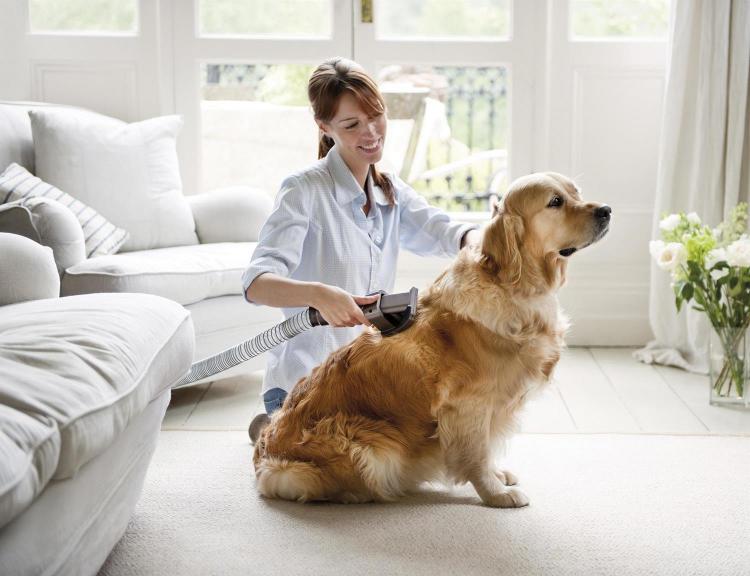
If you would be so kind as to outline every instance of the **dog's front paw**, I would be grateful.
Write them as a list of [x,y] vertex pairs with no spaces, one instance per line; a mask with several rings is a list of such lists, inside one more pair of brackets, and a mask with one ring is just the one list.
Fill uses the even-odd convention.
[[511,472],[507,470],[496,470],[495,473],[496,477],[506,486],[512,486],[518,484],[518,479],[516,475]]
[[488,496],[483,499],[484,504],[491,507],[508,508],[515,508],[527,506],[530,503],[528,498],[519,488],[510,488],[508,489]]

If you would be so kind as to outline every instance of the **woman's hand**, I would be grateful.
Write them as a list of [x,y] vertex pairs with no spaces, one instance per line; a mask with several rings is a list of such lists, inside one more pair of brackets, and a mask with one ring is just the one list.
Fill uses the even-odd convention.
[[479,231],[475,229],[471,229],[464,234],[461,240],[461,248],[468,246],[479,246],[481,243],[481,235]]
[[377,302],[379,295],[365,296],[353,296],[344,290],[334,286],[323,284],[314,287],[314,293],[311,305],[320,312],[322,316],[330,326],[339,327],[351,327],[364,324],[371,325],[358,305]]

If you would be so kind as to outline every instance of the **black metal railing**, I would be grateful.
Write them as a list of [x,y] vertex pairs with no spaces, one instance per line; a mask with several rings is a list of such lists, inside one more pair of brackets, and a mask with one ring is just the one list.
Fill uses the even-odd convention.
[[413,185],[433,203],[452,211],[463,210],[483,211],[487,209],[489,195],[505,186],[507,127],[507,70],[502,67],[473,67],[439,66],[432,69],[432,73],[442,78],[443,91],[432,95],[444,103],[451,136],[446,142],[432,142],[427,154],[426,170],[421,181],[417,180]]

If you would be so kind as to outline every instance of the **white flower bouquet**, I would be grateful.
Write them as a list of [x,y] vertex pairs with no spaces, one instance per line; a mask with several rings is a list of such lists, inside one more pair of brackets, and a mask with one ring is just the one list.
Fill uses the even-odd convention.
[[746,403],[749,398],[745,398],[750,354],[746,354],[746,336],[750,322],[750,239],[747,235],[748,205],[742,202],[732,212],[729,218],[715,229],[705,226],[698,215],[679,213],[666,216],[659,222],[662,239],[650,242],[650,252],[659,267],[671,273],[677,311],[686,303],[693,303],[693,308],[706,314],[713,328],[710,367],[712,399],[725,398]]

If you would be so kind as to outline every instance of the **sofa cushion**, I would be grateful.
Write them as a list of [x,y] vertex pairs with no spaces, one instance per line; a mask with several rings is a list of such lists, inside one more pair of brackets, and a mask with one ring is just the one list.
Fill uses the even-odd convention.
[[13,162],[17,162],[31,170],[34,170],[34,155],[33,144],[27,110],[26,106],[2,104],[0,108],[0,133],[3,137],[0,143],[0,170],[4,168]]
[[66,295],[99,292],[141,292],[163,296],[185,305],[197,302],[207,298],[225,295],[242,294],[241,276],[247,266],[256,243],[242,242],[205,244],[123,253],[84,261],[68,269],[62,280],[61,294]]
[[160,117],[130,124],[89,111],[73,110],[46,111],[41,109],[29,111],[35,148],[36,174],[40,177],[94,208],[116,225],[127,230],[131,234],[122,249],[126,251],[194,244],[198,243],[191,209],[183,196],[175,140],[183,121],[177,116]]
[[47,183],[32,174],[20,165],[13,163],[0,175],[0,202],[26,201],[37,197],[55,200],[71,211],[77,220],[83,232],[86,257],[91,257],[114,253],[118,251],[128,237],[128,231],[116,227],[95,210],[70,195]]
[[20,102],[1,102],[0,107],[0,152],[0,171],[15,161],[33,173],[35,169],[34,160],[34,149],[28,110],[41,108],[50,110],[55,109],[68,109],[72,107],[42,103]]
[[50,480],[69,478],[84,464],[104,451],[135,417],[155,398],[171,387],[189,368],[193,355],[194,335],[189,313],[176,303],[154,296],[139,294],[95,294],[90,295],[22,303],[0,308],[0,528],[28,506]]

